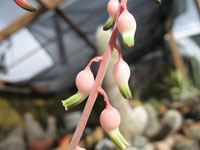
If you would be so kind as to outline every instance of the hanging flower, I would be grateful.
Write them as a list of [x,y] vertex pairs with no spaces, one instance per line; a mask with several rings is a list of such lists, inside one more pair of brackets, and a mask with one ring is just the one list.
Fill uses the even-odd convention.
[[131,91],[128,84],[128,81],[130,77],[130,69],[127,63],[126,63],[121,57],[115,65],[113,69],[113,74],[115,81],[117,84],[121,93],[124,98],[129,99],[132,97]]
[[102,112],[100,116],[100,123],[102,127],[107,133],[111,139],[120,150],[122,150],[126,149],[129,145],[129,144],[120,132],[119,129],[120,119],[120,115],[118,111],[113,107],[111,105],[107,105],[107,106]]
[[109,15],[109,17],[105,24],[104,25],[103,29],[106,30],[110,29],[114,24],[116,19],[116,18],[119,8],[120,5],[118,0],[110,0],[107,6],[107,10]]
[[123,40],[124,45],[128,48],[132,47],[133,45],[134,47],[134,39],[136,28],[136,22],[134,18],[131,13],[130,14],[128,10],[124,10],[122,14],[119,16],[118,23],[118,28],[120,33],[121,33]]
[[85,69],[78,74],[76,78],[76,84],[78,91],[78,92],[67,99],[62,101],[63,105],[64,105],[66,110],[79,104],[89,95],[92,88],[94,82],[94,78],[93,74],[90,69],[91,68],[87,68]]
[[31,5],[31,4],[26,1],[28,0],[14,0],[15,3],[22,8],[28,11],[34,12],[38,10],[37,9]]

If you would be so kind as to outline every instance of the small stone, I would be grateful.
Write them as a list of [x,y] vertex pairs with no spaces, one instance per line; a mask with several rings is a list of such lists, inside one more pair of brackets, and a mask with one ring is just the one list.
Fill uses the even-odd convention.
[[172,137],[168,137],[168,138],[162,141],[156,142],[154,144],[155,149],[156,147],[156,150],[172,150],[172,147],[174,143],[174,138]]
[[87,147],[90,149],[91,149],[93,145],[94,145],[104,138],[104,132],[101,127],[96,127],[95,131],[92,132],[92,134],[90,130],[90,134],[86,136],[85,140],[86,142]]
[[147,144],[142,148],[140,148],[132,146],[127,148],[127,150],[154,150],[154,148],[152,144],[149,143]]
[[197,141],[198,142],[200,142],[200,126],[199,125],[195,125],[191,127],[185,129],[185,132],[188,137]]
[[147,139],[145,137],[138,135],[139,136],[135,136],[132,141],[131,144],[136,147],[139,148],[143,148],[147,143]]
[[113,142],[106,138],[104,139],[99,142],[98,143],[95,147],[95,150],[117,150],[117,149]]
[[153,146],[149,143],[148,142],[146,138],[142,136],[138,135],[134,137],[131,143],[132,147],[131,145],[127,150],[153,150]]
[[20,128],[16,128],[14,129],[10,132],[5,140],[0,143],[0,149],[3,150],[26,150],[26,147],[25,142],[23,136],[23,130]]
[[63,118],[65,127],[68,132],[70,132],[74,130],[77,126],[81,117],[81,112],[79,111],[75,111],[77,112],[70,112],[65,114]]
[[200,149],[196,141],[186,138],[180,135],[178,135],[177,137],[176,135],[175,144],[173,146],[173,150],[198,150]]

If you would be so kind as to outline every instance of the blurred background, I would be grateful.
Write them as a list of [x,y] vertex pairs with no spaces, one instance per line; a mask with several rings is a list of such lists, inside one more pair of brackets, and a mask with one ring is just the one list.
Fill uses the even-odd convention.
[[[11,0],[0,0],[0,7],[0,150],[49,150],[54,149],[59,150],[66,149],[80,118],[85,102],[66,112],[60,101],[76,93],[75,80],[76,76],[88,63],[94,56],[103,55],[112,31],[102,32],[102,26],[108,18],[107,7],[108,0],[30,0],[29,2],[39,9],[36,13],[30,13],[20,8]],[[131,69],[130,86],[134,98],[128,101],[122,98],[112,76],[112,67],[117,60],[117,54],[114,53],[103,84],[113,106],[119,110],[122,118],[120,129],[131,144],[130,150],[200,150],[200,144],[200,46],[200,0],[162,0],[160,5],[151,0],[128,0],[128,9],[135,17],[137,24],[134,48],[127,49],[123,46],[120,34],[118,38],[124,59],[129,65]],[[100,127],[98,118],[105,105],[103,101],[103,97],[99,96],[96,102],[81,140],[80,145],[90,150],[116,150],[116,148],[105,133]],[[93,74],[97,73],[99,65],[95,63],[92,67]]]

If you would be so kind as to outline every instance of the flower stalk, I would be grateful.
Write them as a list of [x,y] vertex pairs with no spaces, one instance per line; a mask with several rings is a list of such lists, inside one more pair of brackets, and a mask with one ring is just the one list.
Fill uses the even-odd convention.
[[107,95],[105,91],[100,87],[98,90],[100,94],[104,96],[104,99],[106,103],[107,108],[109,105],[110,107],[110,103]]
[[80,120],[78,125],[73,136],[70,144],[68,148],[68,150],[74,150],[78,144],[80,140],[82,134],[88,120],[90,114],[95,102],[98,95],[98,90],[101,85],[106,71],[111,57],[112,52],[116,43],[116,42],[118,31],[117,27],[115,25],[113,32],[107,49],[103,56],[103,58],[100,65],[95,81],[93,86],[91,92],[84,109]]
[[[103,95],[107,104],[107,106],[110,106],[110,104],[104,92],[105,92],[101,87],[103,79],[109,63],[110,61],[111,55],[114,48],[117,47],[116,41],[118,33],[117,21],[122,12],[127,9],[126,4],[127,4],[127,0],[121,0],[120,8],[119,9],[117,13],[116,19],[113,31],[110,39],[109,44],[107,49],[102,57],[98,57],[91,60],[87,67],[90,67],[93,62],[100,61],[100,66],[95,80],[90,92],[89,97],[86,104],[82,114],[81,118],[73,136],[69,146],[68,149],[69,150],[75,150],[79,142],[84,130],[90,114],[91,112],[97,97],[99,93]],[[118,131],[117,128],[115,132],[114,133],[116,135],[114,136],[119,138],[121,143],[124,143],[120,146],[119,144],[120,149],[123,149],[128,146],[128,143]],[[111,138],[113,137],[112,134],[112,133],[110,133]],[[118,54],[121,55],[121,52]]]
[[90,61],[88,65],[87,64],[86,68],[90,68],[93,62],[98,62],[102,61],[103,57],[102,56],[98,56],[96,57],[95,57],[91,60]]

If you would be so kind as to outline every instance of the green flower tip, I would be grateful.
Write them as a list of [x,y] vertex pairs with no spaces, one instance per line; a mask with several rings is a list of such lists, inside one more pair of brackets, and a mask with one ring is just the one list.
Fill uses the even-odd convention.
[[126,48],[130,48],[134,46],[134,37],[130,35],[126,35],[128,34],[122,36],[123,42]]
[[38,9],[32,6],[28,6],[30,7],[24,8],[24,9],[31,12],[36,12],[37,10]]
[[33,12],[37,11],[37,9],[28,2],[26,1],[28,0],[14,0],[15,3],[20,7],[28,11]]
[[73,95],[67,99],[66,100],[62,100],[62,103],[65,108],[66,111],[71,108],[81,103],[87,96],[85,96],[82,94],[78,92],[77,93]]
[[132,94],[128,84],[124,84],[126,85],[119,86],[119,89],[122,95],[125,99],[129,99],[132,98]]
[[108,18],[108,19],[104,25],[103,28],[103,30],[107,31],[108,30],[114,25],[115,21],[113,18]]
[[129,147],[130,145],[123,136],[120,132],[118,128],[114,130],[109,133],[109,135],[111,139],[114,143],[120,150],[124,150],[127,149],[128,145]]
[[159,4],[161,4],[161,0],[155,0],[153,1]]

